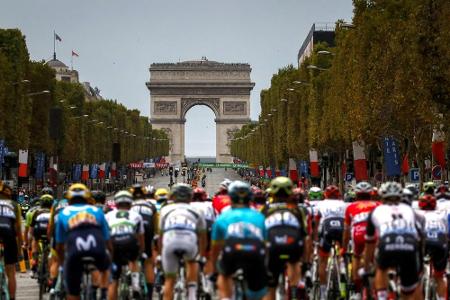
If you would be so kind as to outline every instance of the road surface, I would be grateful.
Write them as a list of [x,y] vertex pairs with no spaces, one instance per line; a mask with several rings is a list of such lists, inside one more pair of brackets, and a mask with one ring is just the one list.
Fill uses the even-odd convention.
[[[17,288],[16,299],[21,300],[34,300],[38,299],[38,288],[36,280],[30,278],[29,270],[27,273],[17,273]],[[206,184],[207,182],[206,188],[207,192],[211,194],[216,191],[220,183],[226,178],[233,180],[237,180],[241,178],[232,170],[217,169],[213,169],[213,173],[206,173],[207,177]],[[169,180],[169,176],[162,176],[158,175],[157,177],[151,178],[147,184],[151,184],[157,188],[168,187]],[[179,182],[183,180],[179,177]]]

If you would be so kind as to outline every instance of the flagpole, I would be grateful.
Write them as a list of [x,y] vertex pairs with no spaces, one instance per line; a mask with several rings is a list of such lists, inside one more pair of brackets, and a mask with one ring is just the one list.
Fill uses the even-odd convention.
[[54,50],[53,59],[56,60],[56,44],[55,46],[56,42],[56,34],[54,30],[54,37],[53,35],[54,45]]
[[72,49],[71,58],[71,69],[73,72],[73,51]]

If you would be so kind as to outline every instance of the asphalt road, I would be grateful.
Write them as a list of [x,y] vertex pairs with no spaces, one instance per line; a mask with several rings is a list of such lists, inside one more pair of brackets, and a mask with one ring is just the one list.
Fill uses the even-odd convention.
[[[17,273],[17,288],[16,299],[21,300],[34,300],[38,299],[38,286],[36,280],[30,278],[30,274],[28,270],[27,273]],[[206,190],[210,193],[214,193],[217,189],[220,183],[226,178],[233,180],[238,180],[240,177],[232,170],[214,169],[212,173],[206,173],[207,177],[206,182]],[[168,187],[169,180],[169,176],[162,176],[158,175],[157,177],[151,178],[147,184],[151,184],[157,188]],[[182,182],[182,178],[180,176],[177,181]]]

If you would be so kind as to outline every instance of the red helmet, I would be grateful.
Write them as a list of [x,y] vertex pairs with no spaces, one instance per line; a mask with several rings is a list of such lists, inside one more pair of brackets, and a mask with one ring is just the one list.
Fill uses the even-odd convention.
[[207,193],[206,192],[203,188],[199,187],[196,187],[193,191],[193,196],[192,201],[206,201],[208,197]]
[[252,186],[253,200],[256,204],[265,204],[266,200],[266,196],[264,192],[264,191],[259,188],[255,186]]
[[445,184],[441,184],[435,191],[436,198],[439,199],[443,199],[450,200],[450,193],[449,189]]
[[340,192],[338,187],[334,185],[327,186],[324,192],[324,198],[327,199],[340,199],[341,197]]
[[420,209],[425,210],[434,210],[436,207],[436,198],[432,195],[426,194],[419,198],[419,205]]
[[293,188],[293,193],[292,197],[295,202],[298,203],[303,203],[305,198],[305,192],[302,188],[298,188],[298,187],[294,189]]

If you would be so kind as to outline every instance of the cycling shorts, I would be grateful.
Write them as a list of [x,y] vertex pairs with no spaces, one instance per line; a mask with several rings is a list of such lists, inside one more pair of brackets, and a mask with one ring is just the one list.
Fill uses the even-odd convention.
[[219,273],[227,277],[232,276],[240,269],[243,271],[243,276],[247,284],[249,298],[261,298],[266,293],[268,281],[265,260],[266,254],[265,247],[262,241],[251,239],[228,239],[225,242],[222,254],[218,264],[218,269]]
[[163,234],[163,238],[161,258],[162,260],[162,265],[165,276],[176,276],[178,272],[179,268],[180,258],[183,258],[184,261],[194,261],[198,253],[198,249],[197,238],[196,234],[193,232],[182,230],[172,230]]
[[448,259],[448,244],[446,243],[442,243],[426,242],[425,245],[425,253],[430,255],[434,270],[435,275],[438,276],[442,275],[445,271]]
[[18,248],[16,239],[16,235],[15,231],[13,227],[10,228],[0,227],[0,241],[3,245],[4,253],[4,259],[5,265],[9,265],[14,264],[18,262]]
[[89,226],[77,228],[71,231],[69,231],[65,245],[66,252],[64,266],[64,276],[65,284],[67,288],[68,294],[78,296],[80,293],[80,288],[81,278],[83,274],[84,266],[83,260],[86,258],[91,258],[96,268],[100,271],[104,271],[108,269],[110,265],[110,260],[106,250],[106,244],[100,228]]
[[390,268],[398,269],[399,273],[401,286],[403,293],[410,293],[414,291],[419,282],[422,263],[421,254],[418,243],[414,237],[406,235],[389,234],[380,238],[378,246],[378,251],[376,260],[379,268],[383,270]]
[[344,222],[343,218],[329,218],[331,219],[324,220],[319,233],[319,244],[321,255],[324,256],[328,255],[331,249],[333,242],[341,243],[343,234],[344,226]]
[[120,278],[122,266],[126,265],[130,262],[136,261],[139,256],[139,246],[136,237],[132,236],[126,238],[123,242],[119,242],[113,240],[113,263],[117,266],[112,271],[112,279],[117,280]]
[[359,257],[362,255],[365,247],[365,243],[366,227],[365,225],[361,225],[357,224],[353,229],[352,227],[352,235],[353,251],[353,255]]
[[299,262],[303,252],[304,245],[298,228],[288,227],[276,227],[268,231],[269,241],[267,250],[268,252],[268,266],[269,276],[268,287],[276,287],[279,276],[283,273],[287,262],[292,263]]

